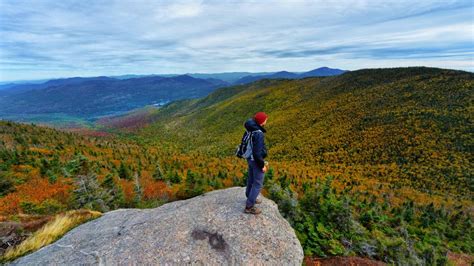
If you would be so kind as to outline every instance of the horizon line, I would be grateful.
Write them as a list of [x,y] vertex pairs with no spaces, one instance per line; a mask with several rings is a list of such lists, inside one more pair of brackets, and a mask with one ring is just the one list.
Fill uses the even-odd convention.
[[422,65],[408,65],[406,66],[382,67],[374,67],[351,69],[345,69],[334,67],[323,66],[304,71],[292,71],[288,70],[268,71],[259,71],[255,72],[245,71],[236,71],[214,72],[197,72],[175,73],[148,73],[144,74],[130,73],[107,75],[108,74],[100,75],[95,75],[73,76],[75,75],[67,76],[61,76],[45,78],[33,79],[9,80],[0,80],[1,85],[5,85],[9,83],[13,83],[18,82],[18,83],[33,82],[56,80],[62,79],[79,78],[84,78],[107,77],[112,78],[116,77],[125,76],[163,76],[172,75],[177,76],[188,75],[209,74],[207,75],[216,74],[227,74],[238,73],[261,74],[271,74],[285,71],[292,73],[303,73],[318,69],[325,68],[335,69],[342,70],[347,72],[368,69],[382,69],[405,68],[433,68],[450,70],[463,71],[471,73],[474,73],[474,69],[472,70],[465,69],[447,68],[437,67]]

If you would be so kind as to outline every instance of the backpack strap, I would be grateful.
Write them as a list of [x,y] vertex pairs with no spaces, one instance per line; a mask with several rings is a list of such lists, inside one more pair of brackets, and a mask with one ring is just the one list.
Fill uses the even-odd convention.
[[[250,132],[250,138],[249,140],[251,143],[252,150],[253,149],[253,139],[252,141],[253,133],[256,132],[260,132],[264,133],[259,129],[255,130]],[[251,157],[251,160],[254,160],[253,155],[253,151],[252,151],[251,155],[250,159]]]
[[243,141],[247,141],[250,136],[251,138],[251,133],[253,132],[249,131],[246,131],[246,135],[244,136]]

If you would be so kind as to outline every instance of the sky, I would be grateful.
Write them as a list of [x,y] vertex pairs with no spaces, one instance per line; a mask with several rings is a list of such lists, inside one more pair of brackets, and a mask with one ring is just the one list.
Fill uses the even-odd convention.
[[370,1],[352,0],[234,1],[218,0],[214,1],[106,0],[0,0],[0,81],[43,79],[59,77],[135,74],[196,73],[209,73],[243,71],[255,72],[290,71],[305,71],[324,66],[349,70],[369,68],[408,66],[427,66],[474,71],[474,1],[374,0]]

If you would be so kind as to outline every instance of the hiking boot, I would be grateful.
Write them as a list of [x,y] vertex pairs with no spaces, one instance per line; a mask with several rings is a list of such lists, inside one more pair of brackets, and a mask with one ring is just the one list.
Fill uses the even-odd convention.
[[255,207],[254,205],[253,207],[249,207],[251,208],[247,207],[245,208],[244,212],[250,214],[254,214],[256,215],[261,213],[261,210],[260,209]]

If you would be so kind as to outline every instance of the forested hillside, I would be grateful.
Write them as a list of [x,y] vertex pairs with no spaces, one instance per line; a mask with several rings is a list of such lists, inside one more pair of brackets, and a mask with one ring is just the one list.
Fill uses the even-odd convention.
[[306,254],[320,257],[338,255],[357,255],[400,264],[445,264],[449,252],[474,254],[473,208],[474,174],[472,131],[474,73],[428,68],[395,68],[352,71],[335,77],[308,78],[299,80],[263,80],[249,84],[219,89],[205,98],[173,102],[159,109],[144,109],[119,117],[101,120],[97,128],[103,136],[92,137],[31,125],[0,121],[0,212],[5,220],[19,213],[44,214],[83,207],[104,211],[121,207],[152,207],[167,201],[195,196],[209,190],[244,184],[247,175],[245,162],[232,155],[242,135],[244,121],[258,110],[269,114],[266,137],[269,150],[270,171],[266,174],[264,193],[278,203],[280,210],[296,231]]
[[[0,121],[0,214],[3,219],[20,212],[32,214],[48,214],[66,209],[84,207],[80,198],[84,196],[77,194],[78,198],[74,199],[75,191],[85,179],[96,179],[86,186],[104,185],[104,192],[111,195],[110,201],[103,211],[116,207],[130,205],[134,198],[132,181],[134,172],[140,170],[146,178],[146,170],[156,166],[149,163],[158,161],[156,149],[150,149],[110,137],[83,137],[77,134],[60,131],[44,127]],[[91,200],[89,207],[97,208],[97,202],[93,202],[95,195],[89,195]],[[166,189],[158,187],[159,193],[166,193]]]
[[[0,221],[14,217],[17,213],[34,214],[51,214],[67,209],[73,209],[85,207],[105,211],[121,207],[137,207],[156,206],[164,202],[178,198],[186,198],[216,188],[224,188],[224,173],[217,168],[211,169],[202,163],[194,165],[190,162],[195,160],[190,155],[173,153],[168,146],[143,146],[134,142],[108,135],[95,136],[86,136],[41,126],[21,124],[7,121],[0,121]],[[242,184],[243,164],[234,159],[235,163],[229,163],[225,175],[229,180],[225,186]],[[196,184],[188,182],[183,186],[186,173],[199,179]],[[200,188],[189,192],[189,186],[194,187],[198,183]]]
[[263,110],[269,114],[267,139],[271,161],[289,162],[293,165],[309,165],[320,169],[335,168],[349,176],[353,172],[376,180],[401,185],[408,185],[429,193],[439,191],[472,199],[474,188],[473,174],[472,133],[474,74],[465,72],[426,68],[397,68],[353,71],[340,76],[287,81],[266,80],[246,86],[238,86],[221,89],[202,99],[173,103],[158,111],[145,116],[148,121],[156,121],[137,132],[145,139],[171,143],[185,152],[196,151],[212,156],[230,156],[243,132],[243,121],[257,111]]

